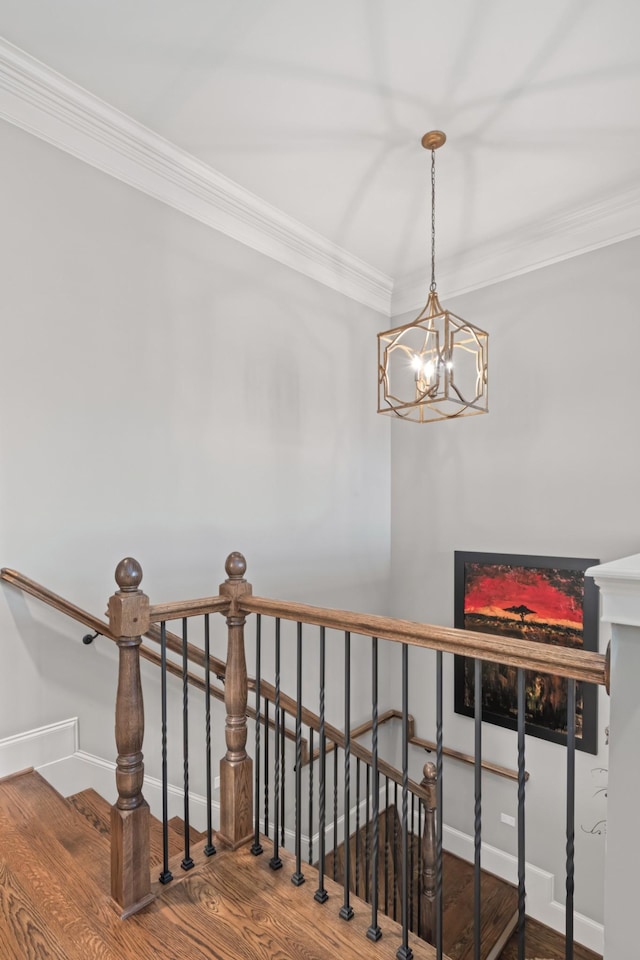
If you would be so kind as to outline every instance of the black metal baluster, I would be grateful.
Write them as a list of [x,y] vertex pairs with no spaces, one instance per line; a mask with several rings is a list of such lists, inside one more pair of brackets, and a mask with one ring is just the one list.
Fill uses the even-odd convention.
[[296,738],[295,787],[295,847],[296,869],[290,881],[298,887],[305,881],[301,868],[301,836],[302,800],[301,793],[302,771],[301,734],[302,712],[302,623],[297,621],[297,649],[296,653],[297,681],[296,726],[295,732]]
[[385,915],[389,915],[389,778],[385,775],[385,838],[384,861],[384,871]]
[[182,651],[183,657],[182,668],[183,690],[183,757],[184,779],[184,855],[181,865],[183,870],[188,870],[194,867],[194,862],[190,855],[190,834],[189,815],[190,811],[189,796],[189,749],[188,726],[188,649],[187,644],[188,622],[187,618],[182,618]]
[[481,764],[482,756],[482,660],[474,659],[474,718],[475,722],[474,789],[475,802],[474,807],[474,954],[474,960],[481,960],[481,805],[482,797],[481,784],[482,768]]
[[360,784],[361,764],[359,756],[356,760],[356,828],[355,851],[355,894],[359,897],[359,879],[360,849],[361,845],[360,840]]
[[286,728],[286,714],[283,707],[281,710],[280,735],[280,755],[281,777],[280,816],[281,846],[285,848],[285,805],[286,801],[285,786],[286,773],[285,756]]
[[275,623],[275,689],[274,712],[274,752],[275,758],[274,781],[274,838],[273,853],[270,863],[271,869],[276,870],[282,868],[282,861],[279,855],[279,819],[281,786],[280,781],[281,772],[280,767],[279,739],[280,731],[280,618],[276,618]]
[[334,742],[334,786],[333,809],[334,817],[333,840],[333,880],[337,881],[337,847],[338,825],[338,746]]
[[163,866],[158,880],[164,885],[172,880],[173,876],[169,868],[168,835],[168,786],[167,763],[167,687],[166,622],[162,622],[160,626],[161,634],[161,735],[162,741],[161,745],[162,757],[162,814],[163,836]]
[[211,706],[210,683],[210,615],[206,613],[205,618],[205,710],[206,751],[207,807],[207,842],[203,851],[206,856],[211,856],[217,852],[212,839],[213,830],[212,825],[212,774],[211,751]]
[[370,816],[371,766],[367,762],[366,767],[366,804],[365,849],[365,901],[370,902],[370,828],[371,823]]
[[567,775],[566,846],[566,927],[565,936],[566,940],[565,955],[566,960],[574,960],[574,884],[575,818],[575,747],[576,725],[575,719],[576,711],[576,680],[567,678]]
[[415,795],[411,792],[411,803],[410,856],[410,881],[409,926],[411,930],[414,930],[414,906],[417,898],[414,894],[415,878],[415,873],[414,869],[415,865],[414,850],[415,844],[414,840],[415,818]]
[[[373,799],[373,842],[371,902],[372,908],[371,923],[367,931],[367,937],[374,942],[378,941],[382,935],[378,922],[378,869],[379,847],[379,785],[378,762],[378,639],[374,637],[372,641],[372,763]],[[386,881],[386,857],[385,860],[385,890],[387,886]]]
[[398,784],[394,781],[394,805],[393,830],[393,846],[392,850],[393,856],[393,920],[397,921],[398,880]]
[[409,925],[409,855],[408,846],[408,649],[408,644],[402,644],[402,943],[396,954],[399,960],[411,960],[413,953],[408,943]]
[[[329,898],[324,886],[325,867],[326,795],[326,746],[325,723],[325,663],[326,659],[325,640],[326,627],[320,627],[320,689],[319,712],[320,725],[319,732],[319,886],[313,898],[320,903],[324,903]],[[335,853],[334,855],[334,870],[335,868]]]
[[443,655],[442,651],[436,651],[436,770],[437,774],[436,793],[437,817],[436,826],[436,960],[442,960],[443,954]]
[[269,789],[270,785],[269,776],[269,732],[270,728],[269,723],[269,700],[265,697],[264,704],[264,728],[265,732],[264,743],[264,816],[263,831],[266,838],[269,839]]
[[422,847],[423,825],[422,812],[423,806],[420,801],[418,804],[418,855],[417,878],[417,933],[418,937],[422,937],[421,904],[421,891],[423,864]]
[[349,879],[350,871],[350,835],[349,831],[350,811],[350,765],[351,761],[350,738],[350,670],[351,666],[350,647],[350,632],[345,631],[345,744],[344,751],[345,755],[344,774],[344,812],[343,817],[344,829],[343,833],[344,845],[344,902],[339,913],[341,918],[348,921],[353,917],[354,913],[350,903]]
[[518,771],[518,960],[525,960],[525,915],[526,901],[525,878],[525,734],[525,670],[518,667],[517,676],[518,706],[517,729]]
[[308,861],[309,865],[313,865],[313,797],[314,779],[313,775],[314,767],[314,758],[313,754],[314,742],[314,730],[310,726],[309,731],[309,803],[308,820],[309,826],[308,841],[309,845],[308,854]]
[[[251,847],[251,853],[256,856],[262,854],[263,850],[260,840],[260,790],[261,786],[260,779],[260,762],[261,740],[260,734],[261,712],[261,614],[256,614],[256,660],[255,693],[256,697],[255,716],[255,758],[254,762],[255,790],[255,820],[254,841]],[[265,741],[268,737],[268,729],[266,729]]]

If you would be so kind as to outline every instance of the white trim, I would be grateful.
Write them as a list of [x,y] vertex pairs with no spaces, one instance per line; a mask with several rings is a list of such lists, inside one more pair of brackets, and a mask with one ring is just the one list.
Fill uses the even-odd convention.
[[[115,775],[116,763],[78,749],[73,755],[46,763],[37,768],[39,773],[65,797],[91,787],[112,804],[116,798]],[[143,783],[143,795],[149,804],[152,814],[160,819],[162,815],[162,782],[157,778],[145,775]],[[190,791],[190,824],[202,832],[207,827],[206,797]],[[168,784],[168,817],[182,816],[184,812],[183,791],[181,787]],[[212,805],[214,828],[217,828],[219,820],[219,801],[213,798]],[[219,778],[215,777],[214,790],[219,790]]]
[[0,37],[0,117],[152,197],[303,274],[389,317],[392,279],[262,199]]
[[589,568],[585,573],[593,578],[600,589],[602,600],[601,620],[605,622],[622,625],[640,627],[640,555],[634,555]]
[[[463,255],[442,260],[437,269],[438,287],[441,299],[446,306],[449,298],[504,281],[636,236],[640,235],[640,187],[634,187],[623,192],[545,220],[544,224],[536,223],[493,241],[489,241]],[[429,280],[426,267],[396,280],[393,290],[391,315],[395,318],[409,311],[419,311],[427,301]]]
[[[425,268],[396,281],[262,199],[0,37],[0,117],[123,182],[279,262],[388,317],[423,308],[427,296],[428,280]],[[438,284],[446,303],[447,298],[497,283],[640,234],[640,188],[634,187],[485,243],[480,247],[439,263]]]
[[70,718],[0,740],[0,778],[30,767],[37,767],[52,760],[59,760],[74,754],[78,747],[78,718]]
[[[554,889],[555,880],[554,875],[527,862],[525,870],[526,894],[526,910],[528,915],[561,933],[565,932],[565,908],[563,904],[555,900]],[[517,875],[518,863],[517,858],[483,842],[481,850],[481,864],[483,869],[513,884],[517,884]],[[574,937],[576,941],[600,954],[604,952],[604,929],[603,925],[579,913],[574,913]],[[443,845],[446,850],[469,862],[474,860],[474,838],[454,828],[443,825]]]

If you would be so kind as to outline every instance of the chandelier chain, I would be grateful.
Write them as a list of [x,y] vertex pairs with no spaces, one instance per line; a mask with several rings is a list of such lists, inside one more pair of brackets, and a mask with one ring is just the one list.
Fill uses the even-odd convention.
[[431,149],[431,154],[431,277],[430,290],[436,292],[435,267],[435,149]]

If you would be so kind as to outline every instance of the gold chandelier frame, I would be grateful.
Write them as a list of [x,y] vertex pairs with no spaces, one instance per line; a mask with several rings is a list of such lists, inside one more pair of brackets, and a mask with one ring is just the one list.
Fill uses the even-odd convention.
[[435,150],[444,144],[446,137],[441,131],[431,131],[422,137],[422,145],[431,151],[432,220],[431,281],[427,303],[415,320],[378,334],[378,412],[414,422],[427,422],[479,414],[488,412],[488,333],[441,306],[436,290],[435,273]]

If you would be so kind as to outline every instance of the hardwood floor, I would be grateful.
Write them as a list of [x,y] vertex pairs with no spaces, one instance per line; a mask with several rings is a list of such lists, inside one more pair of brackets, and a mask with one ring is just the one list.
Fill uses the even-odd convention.
[[[532,919],[527,918],[526,924],[525,943],[527,958],[541,958],[541,960],[565,960],[565,940],[562,935]],[[601,956],[578,944],[574,944],[574,960],[602,960]],[[513,935],[501,955],[501,960],[518,960],[517,935]]]
[[[401,941],[399,925],[380,914],[378,921],[384,936],[375,944],[365,938],[371,920],[370,905],[352,895],[353,919],[347,923],[338,916],[343,900],[343,887],[327,878],[328,901],[322,905],[313,900],[319,877],[315,869],[304,864],[305,883],[298,888],[290,882],[295,866],[292,856],[281,850],[282,870],[270,870],[268,840],[262,857],[253,857],[247,847],[234,853],[224,849],[208,860],[202,853],[204,841],[192,833],[192,853],[199,867],[185,874],[180,868],[180,824],[172,824],[176,832],[171,842],[176,880],[166,888],[154,883],[157,899],[147,908],[127,921],[121,921],[109,896],[109,849],[107,804],[90,790],[66,801],[37,774],[31,771],[0,781],[0,959],[5,960],[227,960],[393,960]],[[527,921],[526,958],[565,960],[564,937],[532,920]],[[411,935],[410,944],[416,960],[435,960],[434,949]],[[501,953],[502,960],[517,960],[517,938],[513,935]],[[596,953],[575,944],[574,960],[601,960]],[[462,887],[466,881],[459,878],[453,885]],[[158,850],[158,836],[155,832],[154,849]],[[462,915],[460,903],[452,908]]]
[[[475,954],[474,923],[474,887],[475,877],[473,865],[445,851],[443,861],[443,950],[451,960],[472,960]],[[517,891],[514,886],[483,870],[482,875],[481,922],[481,960],[497,960],[517,921]],[[396,808],[393,804],[381,815],[379,835],[380,851],[378,877],[380,904],[390,916],[401,917],[402,880],[399,873],[402,864],[401,827]],[[360,829],[359,841],[356,845],[356,834],[352,834],[350,846],[350,888],[366,899],[372,882],[364,882],[370,870],[370,854],[372,839],[365,826]],[[413,866],[414,882],[409,901],[410,928],[417,931],[418,923],[419,858],[417,837],[412,837],[414,847],[411,858]],[[344,874],[344,844],[336,852],[336,876],[340,879]],[[333,875],[334,854],[331,850],[326,861],[328,875]]]
[[[341,887],[327,880],[328,901],[322,905],[313,900],[319,877],[313,868],[305,865],[306,882],[297,888],[290,882],[295,867],[292,856],[282,851],[283,869],[273,872],[269,866],[269,852],[254,858],[247,847],[235,852],[221,850],[211,859],[201,857],[202,840],[193,846],[193,857],[204,865],[181,875],[182,880],[161,888],[157,899],[144,910],[125,921],[121,921],[109,896],[109,839],[100,827],[101,811],[77,810],[33,771],[0,782],[0,957],[4,960],[194,960],[360,960],[393,960],[401,941],[399,926],[380,914],[381,939],[375,944],[365,938],[371,918],[369,905],[352,896],[354,918],[347,922],[337,916],[343,901]],[[411,936],[410,943],[416,960],[435,960],[433,948]]]

